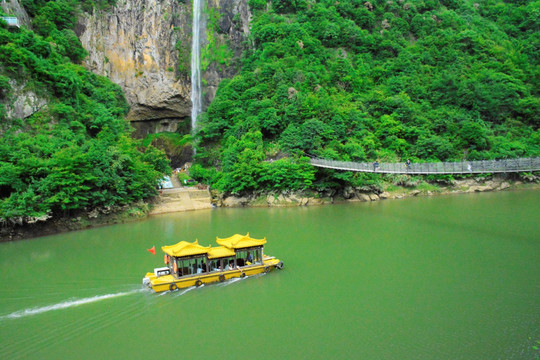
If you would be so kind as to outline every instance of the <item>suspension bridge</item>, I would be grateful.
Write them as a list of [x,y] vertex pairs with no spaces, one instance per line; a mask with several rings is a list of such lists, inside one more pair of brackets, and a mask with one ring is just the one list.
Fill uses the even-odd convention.
[[419,163],[380,163],[376,162],[370,163],[365,162],[361,163],[329,160],[315,158],[311,158],[311,165],[317,167],[348,171],[393,174],[429,175],[430,174],[465,174],[498,173],[527,172],[540,171],[540,157],[528,158],[497,160],[467,161],[459,162]]

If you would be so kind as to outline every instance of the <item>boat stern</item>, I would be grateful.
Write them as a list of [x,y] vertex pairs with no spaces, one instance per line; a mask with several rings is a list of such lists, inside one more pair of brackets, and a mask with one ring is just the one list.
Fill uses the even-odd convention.
[[265,272],[267,272],[271,269],[276,268],[280,270],[284,269],[284,265],[282,261],[274,257],[265,255],[263,259],[265,270]]

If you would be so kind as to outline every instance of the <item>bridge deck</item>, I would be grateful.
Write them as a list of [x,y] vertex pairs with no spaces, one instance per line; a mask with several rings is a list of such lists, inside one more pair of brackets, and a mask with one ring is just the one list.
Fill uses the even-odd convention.
[[315,158],[311,159],[311,165],[318,167],[349,171],[362,172],[369,172],[393,174],[456,174],[479,173],[500,173],[540,171],[540,158],[526,158],[502,160],[491,160],[460,162],[419,163],[413,163],[408,166],[404,163],[380,163],[376,169],[373,163],[360,163],[318,159]]

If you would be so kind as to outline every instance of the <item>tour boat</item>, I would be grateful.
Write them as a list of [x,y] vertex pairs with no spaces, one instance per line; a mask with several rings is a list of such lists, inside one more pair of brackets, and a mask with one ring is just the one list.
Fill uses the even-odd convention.
[[175,245],[163,246],[165,267],[155,268],[153,272],[147,273],[143,280],[143,285],[151,288],[156,292],[173,291],[179,288],[184,288],[217,282],[221,282],[233,278],[239,278],[268,272],[275,268],[282,269],[284,263],[274,257],[265,255],[263,251],[263,246],[266,242],[266,238],[262,239],[250,238],[249,233],[245,235],[236,234],[228,238],[217,238],[216,242],[221,246],[216,247],[199,245],[198,240],[194,242],[181,241]]

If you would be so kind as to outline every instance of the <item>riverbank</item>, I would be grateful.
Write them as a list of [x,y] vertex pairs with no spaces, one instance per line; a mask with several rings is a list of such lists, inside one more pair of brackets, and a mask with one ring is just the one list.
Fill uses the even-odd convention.
[[153,215],[176,212],[201,210],[216,207],[268,207],[313,206],[351,202],[363,202],[421,196],[447,195],[480,192],[534,189],[540,190],[539,178],[533,176],[527,177],[512,175],[497,175],[436,182],[429,182],[406,176],[395,177],[392,182],[387,182],[378,187],[347,187],[337,190],[328,190],[324,192],[307,191],[262,192],[241,196],[227,196],[214,190],[191,188],[178,188],[161,191],[159,195],[149,201],[124,206],[95,209],[89,212],[83,211],[65,216],[24,224],[16,224],[0,227],[0,242],[21,240],[96,227],[141,220]]
[[7,225],[0,227],[0,242],[4,242],[28,239],[61,233],[98,227],[141,220],[148,216],[152,205],[141,201],[130,205],[115,207],[106,207],[95,209],[91,211],[79,211],[65,216],[48,218],[44,221],[38,220],[23,224],[18,223]]
[[395,177],[393,181],[385,183],[381,186],[361,187],[347,187],[337,190],[328,190],[321,193],[308,190],[292,192],[286,191],[277,193],[271,192],[264,192],[238,197],[212,192],[212,203],[218,207],[261,207],[284,206],[307,206],[349,202],[363,202],[419,196],[445,195],[495,191],[527,189],[540,189],[539,179],[533,176],[524,178],[514,175],[507,175],[485,176],[455,180],[442,180],[430,182],[404,175]]
[[141,220],[153,215],[175,212],[209,209],[213,207],[209,190],[205,188],[189,187],[181,187],[178,181],[173,181],[175,188],[160,190],[158,195],[147,202],[139,202],[129,205],[114,207],[105,207],[94,209],[90,211],[80,211],[57,217],[47,217],[32,219],[26,222],[21,221],[8,225],[0,226],[0,242],[21,240],[66,232]]

